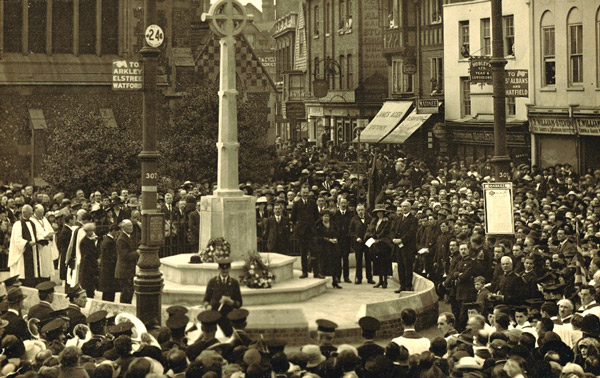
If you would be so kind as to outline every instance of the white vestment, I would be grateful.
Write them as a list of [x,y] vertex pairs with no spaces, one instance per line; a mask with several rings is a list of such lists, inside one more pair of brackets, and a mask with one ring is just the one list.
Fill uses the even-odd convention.
[[[59,255],[54,236],[47,245],[39,245],[37,246],[40,259],[40,273],[41,277],[51,277],[54,273],[54,269],[53,260],[59,257]],[[46,237],[55,232],[48,220],[44,217],[41,221],[34,216],[30,218],[35,226],[37,240],[41,240],[46,239]]]

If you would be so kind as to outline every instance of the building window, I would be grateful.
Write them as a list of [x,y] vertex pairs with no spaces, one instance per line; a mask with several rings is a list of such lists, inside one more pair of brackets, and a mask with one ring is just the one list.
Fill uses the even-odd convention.
[[414,93],[413,83],[414,85],[414,75],[410,74],[405,74],[403,71],[403,60],[392,60],[392,93],[396,94],[405,93]]
[[315,76],[318,77],[320,73],[319,60],[319,58],[318,57],[314,57],[314,63],[313,71]]
[[338,29],[338,33],[342,33],[345,31],[346,25],[345,27],[346,19],[346,5],[344,0],[339,0],[339,5],[338,3],[339,9],[338,14],[339,18]]
[[542,85],[545,86],[555,85],[556,79],[555,41],[555,30],[553,14],[549,11],[547,11],[542,15],[541,24],[541,36],[540,36],[542,48]]
[[350,54],[348,54],[346,60],[347,68],[346,73],[347,71],[347,88],[349,89],[353,89],[354,87],[353,66],[353,56]]
[[319,8],[320,7],[316,6],[314,8],[314,28],[313,33],[315,37],[318,37],[319,35],[319,30],[320,26],[319,23],[320,21]]
[[429,24],[440,24],[442,21],[443,8],[442,7],[442,0],[428,0],[424,3],[424,7],[425,17],[426,17],[425,22]]
[[503,16],[503,20],[504,52],[504,56],[515,56],[514,45],[515,40],[514,37],[514,15]]
[[22,8],[23,10],[22,0],[0,0],[4,2],[4,20],[3,35],[4,47],[3,45],[4,52],[11,53],[22,52],[22,30],[23,26],[22,19]]
[[469,21],[459,21],[459,44],[460,53],[461,57],[466,59],[470,56],[469,27]]
[[60,20],[60,22],[52,22],[52,53],[73,53],[73,0],[53,0],[52,9],[52,16],[53,20]]
[[516,114],[516,97],[508,97],[507,95],[506,100],[506,112],[507,116],[515,116]]
[[443,93],[443,58],[441,57],[431,58],[431,90],[432,94],[438,94]]
[[351,33],[352,29],[352,19],[353,5],[352,0],[347,0],[346,20],[346,33]]
[[328,1],[328,3],[326,3],[326,10],[324,24],[326,37],[330,35],[331,21],[331,5]]
[[569,85],[581,84],[583,81],[583,38],[582,33],[583,29],[581,21],[581,14],[578,8],[573,8],[570,12],[568,18],[568,41]]
[[596,54],[597,52],[597,67],[596,65],[597,73],[597,86],[600,86],[600,9],[598,9],[596,16],[596,37],[597,49]]
[[470,81],[468,77],[460,77],[461,100],[461,113],[462,117],[469,116],[471,115],[471,108],[470,85]]
[[491,37],[490,18],[481,19],[481,54],[487,56],[491,55]]
[[346,84],[345,70],[346,60],[344,55],[340,55],[338,63],[339,63],[340,77],[340,83],[341,85],[340,89],[344,89],[348,87],[346,87],[347,82]]
[[31,53],[46,53],[46,33],[47,11],[47,6],[46,1],[32,0],[28,0],[28,51]]
[[79,11],[79,54],[96,54],[96,0],[80,0]]
[[101,29],[102,33],[101,42],[101,54],[109,54],[118,55],[118,12],[119,8],[118,6],[119,0],[102,0],[102,25]]
[[301,30],[298,37],[299,45],[299,55],[300,57],[304,56],[305,43],[304,38],[304,32],[302,31]]
[[387,10],[388,14],[387,18],[388,22],[388,28],[391,29],[398,28],[400,24],[399,13],[399,0],[388,0],[387,3]]

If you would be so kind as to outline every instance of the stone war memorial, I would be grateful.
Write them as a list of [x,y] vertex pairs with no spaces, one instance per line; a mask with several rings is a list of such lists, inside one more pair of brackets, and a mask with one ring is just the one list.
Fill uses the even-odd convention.
[[[250,253],[256,252],[257,241],[256,226],[255,197],[244,195],[239,188],[238,175],[238,151],[240,145],[238,141],[236,72],[235,49],[236,36],[240,34],[251,17],[247,15],[245,7],[235,0],[222,0],[213,4],[208,13],[203,14],[203,20],[209,22],[210,28],[220,39],[220,69],[218,155],[217,188],[213,195],[202,197],[200,223],[200,246],[204,248],[210,240],[222,237],[231,245],[232,270],[230,275],[236,279],[243,274],[244,264]],[[295,257],[265,252],[262,256],[277,279],[271,289],[265,290],[242,288],[244,306],[253,305],[300,302],[325,292],[326,280],[293,280]],[[161,259],[162,271],[166,281],[162,296],[163,305],[182,304],[193,306],[201,303],[208,280],[217,274],[217,263],[193,264],[189,263],[191,254],[181,254]]]

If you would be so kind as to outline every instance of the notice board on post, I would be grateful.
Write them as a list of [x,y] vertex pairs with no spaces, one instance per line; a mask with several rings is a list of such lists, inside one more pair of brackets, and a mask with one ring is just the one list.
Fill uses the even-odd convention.
[[495,183],[483,183],[484,199],[485,230],[486,234],[500,234],[505,235],[514,234],[513,192],[513,185],[509,182],[499,182]]

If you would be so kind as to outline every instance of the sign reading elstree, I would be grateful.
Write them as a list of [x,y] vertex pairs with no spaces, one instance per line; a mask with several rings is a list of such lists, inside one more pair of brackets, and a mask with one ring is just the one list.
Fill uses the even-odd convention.
[[143,90],[143,63],[138,61],[114,60],[112,66],[112,83],[113,81],[112,90]]

